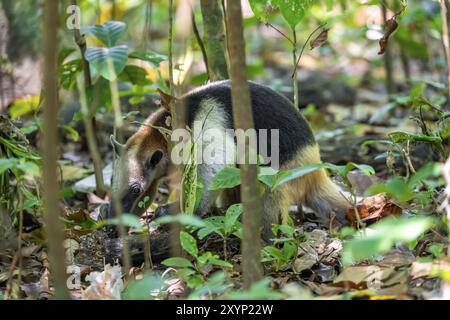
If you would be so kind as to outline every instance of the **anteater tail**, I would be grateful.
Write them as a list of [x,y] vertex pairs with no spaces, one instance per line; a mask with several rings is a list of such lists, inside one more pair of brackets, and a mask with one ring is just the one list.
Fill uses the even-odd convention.
[[[296,203],[305,205],[313,210],[323,222],[327,222],[334,217],[338,221],[343,224],[347,223],[345,216],[348,210],[351,206],[342,194],[339,188],[330,178],[324,169],[318,169],[300,178],[290,182],[285,186],[284,191],[290,193],[291,200]],[[289,169],[299,167],[321,162],[318,144],[314,144],[304,147],[293,160],[282,167]]]

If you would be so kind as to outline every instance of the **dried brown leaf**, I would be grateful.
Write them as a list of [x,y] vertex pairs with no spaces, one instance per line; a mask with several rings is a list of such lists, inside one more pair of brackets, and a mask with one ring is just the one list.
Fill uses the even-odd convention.
[[331,29],[327,28],[324,28],[317,37],[311,40],[310,43],[310,48],[311,50],[317,47],[319,47],[326,43],[328,39],[328,31]]
[[[369,224],[373,223],[379,220],[384,217],[392,215],[400,215],[402,211],[400,207],[393,203],[386,194],[378,194],[373,196],[365,198],[357,204],[357,208],[359,216],[362,222]],[[347,218],[353,226],[357,226],[357,220],[356,215],[352,207],[347,213]]]
[[385,29],[383,37],[379,40],[380,50],[378,53],[379,55],[384,54],[388,45],[389,39],[393,32],[398,28],[398,24],[396,20],[396,16],[394,16],[386,21],[385,25]]

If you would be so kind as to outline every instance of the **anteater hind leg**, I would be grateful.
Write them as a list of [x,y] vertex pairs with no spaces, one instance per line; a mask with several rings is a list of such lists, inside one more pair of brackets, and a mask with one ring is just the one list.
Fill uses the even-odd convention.
[[282,223],[285,224],[287,223],[288,212],[291,200],[286,186],[284,187],[282,186],[273,191],[267,191],[263,196],[263,204],[262,227],[263,225],[262,233],[262,237],[264,241],[268,242],[275,237],[272,231],[273,225]]

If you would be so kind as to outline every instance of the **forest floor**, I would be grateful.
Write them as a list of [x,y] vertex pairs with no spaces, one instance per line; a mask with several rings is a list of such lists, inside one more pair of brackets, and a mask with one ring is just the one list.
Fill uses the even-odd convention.
[[[304,240],[299,244],[297,256],[277,271],[272,263],[265,263],[265,274],[273,278],[272,288],[283,293],[286,298],[365,299],[433,299],[439,295],[442,285],[440,278],[428,276],[437,263],[448,269],[450,265],[450,260],[444,256],[449,240],[437,231],[427,233],[413,249],[399,243],[392,250],[365,263],[344,267],[340,259],[344,240],[338,230],[319,224],[307,210],[292,213],[298,234],[302,235]],[[306,108],[305,114],[312,125],[320,146],[323,160],[334,164],[359,163],[370,165],[375,169],[377,175],[369,177],[359,172],[352,172],[349,178],[360,200],[368,188],[377,181],[384,181],[390,174],[386,154],[388,150],[385,145],[362,145],[365,140],[386,139],[387,133],[394,131],[417,132],[417,125],[409,119],[409,111],[405,108],[392,108],[384,102],[388,100],[386,95],[371,88],[358,88],[354,106],[344,106],[332,101],[317,109]],[[112,270],[104,267],[106,263],[114,263],[114,258],[108,250],[110,240],[106,231],[93,229],[102,207],[108,203],[108,199],[100,199],[92,193],[92,173],[89,156],[83,143],[69,141],[64,144],[61,170],[64,186],[74,186],[82,189],[65,198],[64,207],[67,236],[65,243],[67,264],[78,267],[82,276],[81,289],[72,291],[73,297],[80,297],[90,291],[85,289],[99,283],[114,287],[112,281],[118,281]],[[6,249],[16,238],[5,239],[0,247],[0,285],[7,291],[21,290],[24,297],[30,299],[48,298],[52,291],[46,251],[41,217],[24,212],[23,240],[20,261],[14,251]],[[236,287],[241,283],[239,243],[238,239],[230,239],[227,248],[227,260],[233,264],[233,270],[230,275]],[[165,298],[185,297],[189,292],[184,282],[172,279],[164,284]],[[433,159],[427,147],[418,145],[410,154],[414,166],[420,167]],[[210,251],[224,258],[223,246],[219,238],[212,236],[201,242],[199,246],[201,251]],[[168,196],[167,188],[163,185],[157,199],[160,204],[164,204]],[[131,277],[141,278],[146,268],[142,265],[133,268]],[[164,273],[174,274],[174,270],[163,266],[155,259],[154,268]],[[21,288],[12,280],[11,273],[17,272],[20,263]],[[92,272],[104,272],[95,281],[87,282],[85,277]],[[370,233],[370,225],[382,216],[375,213],[373,219],[366,219],[366,232]],[[112,161],[107,143],[100,145],[105,158]],[[110,292],[97,291],[94,298],[107,298],[114,294]],[[108,141],[108,131],[98,132],[100,141]],[[403,164],[398,161],[392,165],[401,173]],[[111,168],[106,171],[105,181],[109,181]],[[378,200],[384,205],[390,201],[383,198]],[[142,255],[142,249],[133,255]]]

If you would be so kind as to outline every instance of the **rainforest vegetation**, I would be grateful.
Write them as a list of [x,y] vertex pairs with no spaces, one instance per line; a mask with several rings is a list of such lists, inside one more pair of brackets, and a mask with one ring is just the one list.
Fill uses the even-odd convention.
[[[450,2],[446,0],[0,0],[0,300],[84,299],[89,300],[259,299],[406,300],[450,299],[450,45],[449,40]],[[216,174],[208,190],[217,192],[240,186],[240,202],[201,217],[195,214],[204,190],[196,162],[174,166],[178,196],[170,179],[163,179],[154,199],[146,195],[138,201],[141,216],[122,210],[111,184],[112,176],[117,174],[118,149],[162,106],[171,105],[170,128],[186,128],[186,111],[179,98],[189,91],[209,83],[231,78],[234,125],[243,129],[254,128],[247,79],[267,86],[289,99],[310,124],[323,161],[288,169],[273,170],[259,163],[227,167]],[[325,170],[339,187],[349,206],[346,225],[334,219],[324,224],[309,207],[292,204],[284,223],[272,225],[272,240],[260,242],[264,190],[279,190],[288,183],[306,176],[317,170]],[[175,203],[175,212],[159,214]],[[118,215],[107,215],[113,203]],[[163,135],[170,136],[171,130],[159,128]],[[196,141],[190,140],[190,148],[195,151]]]

